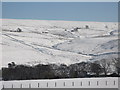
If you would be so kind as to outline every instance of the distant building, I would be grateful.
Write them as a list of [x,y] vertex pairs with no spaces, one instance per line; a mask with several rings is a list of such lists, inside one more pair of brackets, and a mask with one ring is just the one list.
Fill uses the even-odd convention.
[[87,25],[84,27],[87,29],[89,29],[89,26]]
[[80,29],[82,28],[77,27],[75,28],[70,31],[73,32],[77,32],[79,28]]
[[22,29],[18,28],[17,31],[18,32],[22,32]]
[[41,33],[48,33],[50,31],[44,31]]

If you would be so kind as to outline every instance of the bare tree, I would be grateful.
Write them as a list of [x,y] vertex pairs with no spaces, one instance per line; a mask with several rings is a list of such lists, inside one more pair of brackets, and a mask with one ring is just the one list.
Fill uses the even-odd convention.
[[115,66],[117,74],[120,75],[120,58],[115,58],[111,61],[113,61],[113,65]]
[[103,59],[99,61],[99,63],[102,69],[105,76],[107,76],[108,71],[109,73],[111,63],[105,59]]

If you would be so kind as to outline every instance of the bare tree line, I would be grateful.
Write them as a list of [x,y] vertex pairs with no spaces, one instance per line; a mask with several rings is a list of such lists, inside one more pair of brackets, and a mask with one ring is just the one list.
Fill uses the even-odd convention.
[[50,64],[46,65],[40,64],[33,66],[21,65],[17,65],[13,62],[8,64],[8,67],[2,68],[2,79],[5,80],[22,80],[39,79],[53,79],[70,78],[79,78],[102,77],[119,77],[120,75],[120,58],[115,58],[111,60],[109,60],[103,59],[98,61],[90,62],[84,62],[72,64],[68,66],[64,64],[58,65],[54,64]]

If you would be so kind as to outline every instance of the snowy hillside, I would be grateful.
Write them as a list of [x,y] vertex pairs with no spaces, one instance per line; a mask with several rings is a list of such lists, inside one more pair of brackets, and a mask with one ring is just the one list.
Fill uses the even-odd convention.
[[[89,22],[69,21],[59,21],[31,20],[3,19],[2,22],[2,31],[0,31],[0,35],[2,35],[2,41],[0,44],[2,47],[3,56],[2,59],[2,66],[6,66],[10,62],[15,62],[18,64],[32,64],[30,65],[41,63],[45,64],[52,63],[60,64],[62,63],[67,64],[67,65],[84,61],[94,60],[98,60],[104,58],[108,58],[106,59],[117,57],[118,51],[118,27],[117,23],[99,22]],[[19,27],[22,31],[17,31]]]

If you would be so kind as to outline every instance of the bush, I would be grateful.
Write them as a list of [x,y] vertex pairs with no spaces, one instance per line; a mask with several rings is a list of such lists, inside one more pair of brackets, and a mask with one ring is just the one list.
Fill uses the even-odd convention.
[[99,76],[102,71],[102,69],[100,65],[96,63],[91,63],[91,72],[95,73],[97,77],[98,76]]

